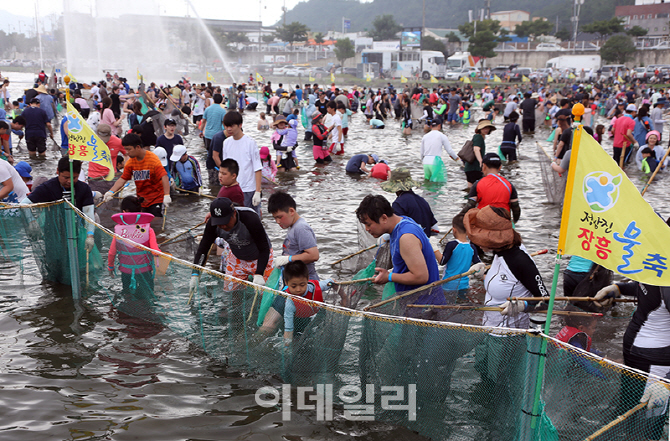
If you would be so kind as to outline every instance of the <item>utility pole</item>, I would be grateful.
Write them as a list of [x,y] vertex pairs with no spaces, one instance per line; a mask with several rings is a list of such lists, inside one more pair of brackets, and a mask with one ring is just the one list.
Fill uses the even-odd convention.
[[490,20],[490,0],[486,0],[485,18],[484,16],[484,18],[488,20],[489,18]]
[[584,2],[584,0],[573,0],[573,16],[570,18],[573,23],[573,51],[577,50],[576,49],[576,40],[578,32],[579,15],[581,6]]

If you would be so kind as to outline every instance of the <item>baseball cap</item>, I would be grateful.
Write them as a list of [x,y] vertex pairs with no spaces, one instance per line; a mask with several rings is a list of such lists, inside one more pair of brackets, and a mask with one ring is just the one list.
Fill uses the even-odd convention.
[[261,159],[264,159],[270,156],[270,151],[268,147],[266,146],[264,146],[260,148],[260,152],[259,152]]
[[443,123],[442,118],[438,117],[437,117],[433,119],[432,118],[431,126],[433,126],[433,127],[441,125]]
[[379,163],[379,156],[376,154],[371,154],[370,156],[372,157],[375,162],[375,163]]
[[173,149],[173,153],[170,157],[170,161],[179,161],[182,156],[187,152],[186,147],[183,145],[175,145]]
[[164,126],[173,125],[175,125],[176,127],[177,124],[175,120],[171,118],[167,118],[164,123]]
[[211,222],[213,226],[226,225],[230,220],[235,210],[233,204],[231,200],[227,198],[216,198],[210,205]]
[[491,167],[498,168],[502,165],[502,162],[500,158],[497,153],[486,153],[482,159],[483,164],[487,164],[486,165]]
[[32,168],[28,163],[24,161],[19,161],[15,166],[15,168],[19,175],[24,178],[32,178],[31,174],[32,170]]
[[168,165],[167,153],[165,149],[162,147],[155,147],[154,152],[159,159],[161,163],[164,167]]
[[626,108],[627,113],[628,112],[633,111],[633,112],[637,111],[637,107],[633,104],[628,104]]

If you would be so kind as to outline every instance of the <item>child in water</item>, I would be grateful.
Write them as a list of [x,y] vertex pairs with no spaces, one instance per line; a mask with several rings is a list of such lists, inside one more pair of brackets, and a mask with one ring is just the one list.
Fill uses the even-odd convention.
[[[259,332],[262,337],[272,334],[277,328],[280,318],[284,319],[284,341],[287,346],[292,342],[294,334],[301,335],[310,323],[312,317],[318,312],[319,308],[309,302],[298,299],[276,295],[272,304],[265,317]],[[287,263],[283,270],[283,278],[285,286],[283,290],[295,297],[300,297],[312,301],[323,302],[323,294],[332,284],[332,278],[323,281],[309,280],[309,271],[307,265],[303,262],[298,260]]]
[[261,112],[259,116],[260,118],[257,124],[257,130],[261,131],[265,131],[269,129],[270,127],[268,120],[264,117],[267,115],[263,112]]
[[595,129],[594,139],[600,144],[602,144],[604,137],[605,130],[605,126],[601,124],[598,124]]
[[277,168],[275,163],[270,154],[269,148],[266,146],[260,147],[260,156],[262,167],[262,176],[266,178],[271,181],[274,181],[277,173]]
[[[475,247],[469,241],[465,230],[464,221],[464,215],[459,214],[452,219],[452,229],[455,240],[449,241],[442,252],[435,250],[434,253],[439,265],[446,265],[443,280],[450,277],[467,272],[473,265],[481,263]],[[458,300],[465,300],[469,286],[469,278],[466,276],[446,283],[442,286],[446,295],[456,293]],[[480,264],[477,268],[484,265]]]
[[150,252],[141,249],[132,245],[134,243],[142,245],[156,251],[160,251],[157,242],[155,233],[149,224],[154,217],[151,213],[141,213],[143,198],[135,196],[128,196],[123,199],[121,205],[122,212],[112,216],[112,220],[116,223],[113,233],[127,240],[119,240],[114,236],[109,249],[108,258],[108,270],[113,275],[115,268],[115,260],[118,253],[118,267],[121,274],[124,292],[133,295],[136,300],[150,302],[154,295],[154,259]]

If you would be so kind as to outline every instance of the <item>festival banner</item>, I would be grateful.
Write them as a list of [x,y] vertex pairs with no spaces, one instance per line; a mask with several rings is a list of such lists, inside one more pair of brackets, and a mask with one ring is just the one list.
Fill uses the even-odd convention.
[[[401,83],[407,83],[408,81],[408,79],[406,77],[402,76],[401,75],[401,80],[400,78]],[[369,77],[369,74],[368,75]]]
[[620,75],[617,76],[617,81],[621,83],[625,82],[624,81]]
[[568,74],[568,78],[570,79],[574,79],[577,77],[571,72]]
[[66,70],[66,74],[70,79],[71,82],[78,83],[78,82],[75,77]]
[[631,279],[651,285],[670,286],[670,272],[668,268],[668,256],[670,252],[670,229],[665,222],[642,197],[634,184],[595,140],[579,126],[574,132],[558,246],[558,254],[577,255]]
[[137,79],[140,81],[142,81],[142,76],[139,70],[139,68],[137,68]]
[[494,74],[494,79],[493,77],[494,82],[499,83],[503,82],[502,81],[499,76],[495,75]]
[[69,147],[68,154],[70,159],[76,160],[93,162],[109,169],[109,173],[104,179],[108,181],[112,181],[115,175],[108,147],[88,125],[79,113],[68,100],[67,102],[67,111],[66,115],[68,122],[68,141]]
[[256,73],[256,80],[258,83],[262,83],[264,82],[264,78],[257,72]]
[[211,82],[215,81],[215,79],[207,70],[206,75],[206,81]]
[[524,75],[522,75],[522,82],[527,83],[525,82],[530,82],[530,79]]
[[311,74],[311,72],[309,76],[309,81],[312,82],[314,82],[316,80]]
[[553,82],[554,80],[552,76],[550,75],[548,75],[547,80],[547,82]]
[[333,73],[331,71],[330,77],[331,83],[335,83],[335,77]]
[[432,83],[438,83],[438,80],[432,75],[431,74],[430,81]]

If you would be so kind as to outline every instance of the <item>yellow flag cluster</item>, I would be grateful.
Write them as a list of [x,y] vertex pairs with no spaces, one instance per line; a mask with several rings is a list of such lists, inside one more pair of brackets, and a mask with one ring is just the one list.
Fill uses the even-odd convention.
[[401,83],[407,83],[408,81],[408,79],[406,77],[402,76],[401,77]]
[[79,113],[68,100],[66,100],[67,108],[66,116],[68,121],[68,144],[69,148],[68,153],[70,159],[93,162],[109,169],[109,173],[104,179],[109,181],[114,178],[114,171],[109,150],[107,146],[87,124]]
[[333,73],[331,71],[330,78],[331,83],[335,83],[335,77]]
[[431,74],[430,81],[432,83],[438,83],[438,80],[432,75]]
[[316,80],[311,74],[311,72],[309,76],[309,81],[312,82],[314,82]]
[[530,82],[530,79],[524,75],[522,75],[522,82],[527,83],[525,82]]
[[496,75],[494,75],[494,82],[498,83],[502,82],[500,78]]
[[[370,82],[372,81],[372,77],[371,77],[370,73],[366,73],[366,82]],[[402,83],[402,78],[401,81]]]
[[550,75],[548,75],[547,78],[547,82],[553,82],[554,80],[552,76]]
[[466,84],[470,84],[471,82],[471,80],[466,76],[462,77],[461,76],[460,81],[461,81]]
[[260,83],[264,82],[264,80],[263,76],[261,76],[257,71],[256,73],[256,81]]
[[216,80],[215,79],[207,70],[206,75],[206,79],[208,82],[212,82]]
[[140,81],[142,81],[143,78],[139,70],[139,67],[137,70],[137,79]]
[[570,72],[568,75],[568,78],[570,79],[574,79],[577,77],[573,74],[575,73]]
[[643,198],[633,183],[596,141],[581,126],[574,131],[558,248],[558,254],[577,255],[634,280],[651,285],[670,286],[670,272],[667,267],[670,254],[670,229]]

